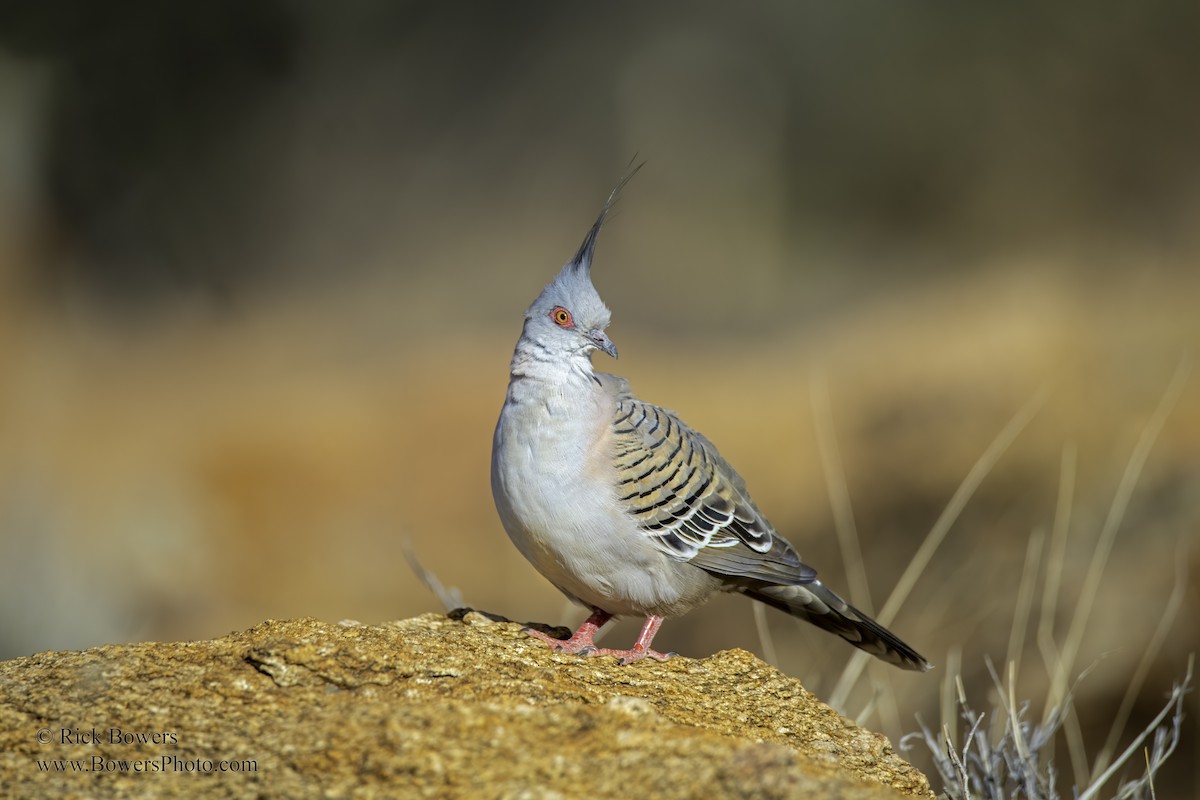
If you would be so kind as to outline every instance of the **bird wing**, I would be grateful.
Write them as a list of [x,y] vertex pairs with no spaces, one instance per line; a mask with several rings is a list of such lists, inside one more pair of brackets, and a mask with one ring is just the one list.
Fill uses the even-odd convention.
[[777,533],[751,500],[742,478],[720,455],[715,447],[706,437],[687,426],[673,412],[635,399],[622,380],[616,392],[616,410],[611,429],[617,496],[626,512],[654,545],[669,555],[726,578],[739,585],[769,584],[798,585],[812,582],[817,572],[802,562],[792,546]]

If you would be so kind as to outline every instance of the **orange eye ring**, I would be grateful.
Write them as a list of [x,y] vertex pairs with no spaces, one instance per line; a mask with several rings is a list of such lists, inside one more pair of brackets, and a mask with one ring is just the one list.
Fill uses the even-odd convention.
[[550,313],[550,317],[555,324],[562,328],[569,329],[574,327],[574,321],[570,312],[566,309],[560,306],[556,306]]

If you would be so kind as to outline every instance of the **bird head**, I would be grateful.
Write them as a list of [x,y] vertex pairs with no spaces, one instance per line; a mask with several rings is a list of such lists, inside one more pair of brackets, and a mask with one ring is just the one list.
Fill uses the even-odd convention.
[[638,165],[626,174],[613,190],[574,258],[566,264],[525,312],[526,331],[548,347],[565,352],[589,355],[594,350],[599,350],[616,359],[618,354],[617,349],[605,332],[612,316],[591,282],[590,271],[597,239],[606,217],[613,206],[621,189],[642,165]]

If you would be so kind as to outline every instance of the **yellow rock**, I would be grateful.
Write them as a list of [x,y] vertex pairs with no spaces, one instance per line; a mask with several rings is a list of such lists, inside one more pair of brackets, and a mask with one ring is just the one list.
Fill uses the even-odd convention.
[[661,798],[874,798],[933,795],[925,776],[897,756],[885,737],[862,730],[814,698],[802,685],[742,650],[725,651],[700,661],[682,657],[621,667],[612,660],[559,655],[523,634],[520,625],[464,610],[370,627],[356,622],[272,621],[212,641],[108,646],[83,651],[49,652],[0,663],[0,795],[21,797],[128,796],[604,798],[626,796]]

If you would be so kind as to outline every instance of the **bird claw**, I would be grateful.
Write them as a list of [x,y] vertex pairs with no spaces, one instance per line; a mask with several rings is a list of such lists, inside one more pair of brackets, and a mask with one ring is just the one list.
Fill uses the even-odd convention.
[[531,627],[522,628],[522,632],[531,637],[541,640],[553,651],[566,654],[575,654],[590,655],[596,648],[591,642],[574,636],[568,639],[559,639]]
[[606,656],[615,657],[620,665],[624,666],[649,657],[658,661],[666,661],[677,654],[673,652],[661,653],[650,648],[649,644],[662,620],[658,617],[649,617],[636,644],[630,650],[619,650],[597,647],[592,638],[597,631],[610,617],[602,612],[595,612],[569,639],[559,639],[531,626],[522,627],[522,632],[529,636],[540,640],[556,652],[587,657]]

